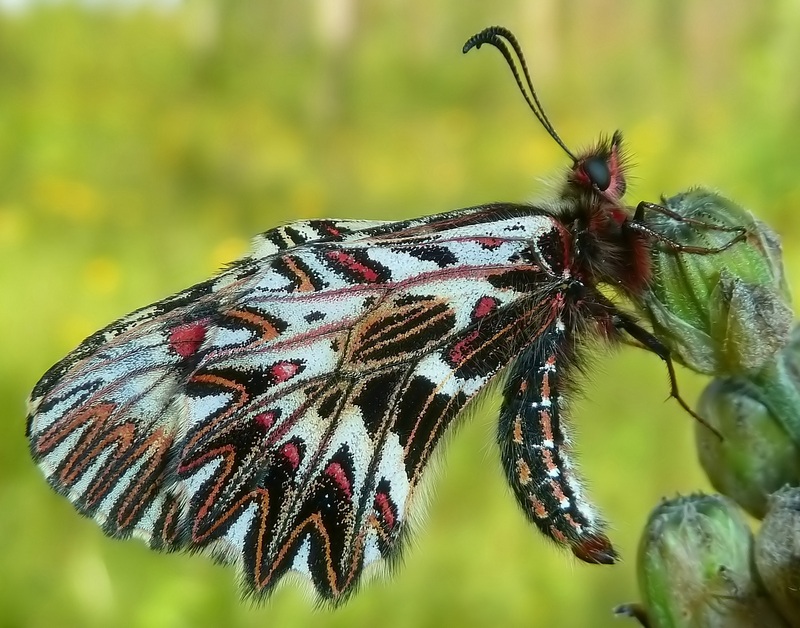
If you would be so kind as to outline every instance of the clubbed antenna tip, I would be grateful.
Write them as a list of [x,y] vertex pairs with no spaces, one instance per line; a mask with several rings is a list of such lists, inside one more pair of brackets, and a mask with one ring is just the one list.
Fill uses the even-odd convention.
[[[575,163],[576,158],[559,137],[546,115],[533,86],[521,48],[515,36],[506,28],[499,26],[491,26],[470,37],[463,46],[462,51],[465,54],[473,48],[479,48],[484,44],[490,44],[499,50],[504,57],[512,72],[516,82],[528,106],[548,133]],[[511,54],[512,49],[517,59]],[[524,85],[521,76],[525,77]]]

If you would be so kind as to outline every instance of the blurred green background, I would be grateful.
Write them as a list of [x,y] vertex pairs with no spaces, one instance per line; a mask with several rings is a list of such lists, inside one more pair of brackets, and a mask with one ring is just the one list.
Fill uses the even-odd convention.
[[[441,460],[426,519],[393,577],[371,583],[339,611],[319,610],[297,587],[284,587],[264,606],[241,601],[233,572],[199,556],[157,555],[135,541],[113,542],[50,490],[29,458],[24,433],[24,398],[41,374],[91,332],[127,312],[204,278],[246,250],[249,236],[285,221],[314,217],[400,219],[496,200],[525,200],[548,192],[540,181],[567,161],[527,111],[498,52],[488,49],[463,57],[459,49],[468,36],[493,23],[509,26],[521,40],[547,112],[569,146],[587,146],[601,133],[623,128],[636,165],[629,203],[703,184],[715,187],[754,210],[782,234],[790,280],[797,288],[800,189],[800,6],[796,1],[702,0],[533,0],[490,3],[426,0],[291,0],[212,2],[37,4],[6,0],[0,11],[0,599],[1,626],[607,626],[626,624],[610,617],[613,605],[637,599],[634,572],[636,544],[648,512],[662,496],[709,488],[695,460],[692,420],[666,399],[668,382],[660,360],[632,349],[597,357],[573,416],[583,467],[595,499],[613,525],[612,538],[627,561],[613,568],[581,565],[542,540],[520,513],[503,480],[494,439],[496,405],[490,402],[455,435]],[[683,370],[679,374],[684,395],[693,400],[705,382]]]

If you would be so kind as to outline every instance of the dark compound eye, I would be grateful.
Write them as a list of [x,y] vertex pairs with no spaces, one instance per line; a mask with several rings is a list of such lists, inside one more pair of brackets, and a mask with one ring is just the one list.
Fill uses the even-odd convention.
[[592,157],[585,160],[583,168],[592,183],[601,191],[607,190],[611,182],[611,174],[606,159],[599,157]]

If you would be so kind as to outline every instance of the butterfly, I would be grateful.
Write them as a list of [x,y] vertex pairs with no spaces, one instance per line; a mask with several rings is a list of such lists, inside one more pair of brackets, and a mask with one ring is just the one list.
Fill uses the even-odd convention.
[[494,382],[502,383],[503,398],[496,439],[506,478],[525,516],[548,537],[588,563],[611,564],[617,559],[602,518],[588,498],[572,459],[565,400],[577,379],[588,342],[615,344],[628,337],[663,358],[668,366],[673,395],[680,400],[668,349],[602,289],[635,303],[650,283],[650,249],[658,242],[681,252],[702,252],[672,241],[648,226],[644,213],[652,210],[683,220],[662,206],[641,202],[634,210],[623,204],[627,168],[619,132],[577,156],[568,150],[546,117],[533,88],[519,44],[507,29],[491,26],[468,40],[463,51],[489,43],[503,53],[532,112],[573,161],[554,199],[539,204],[493,203],[406,221],[306,220],[285,225],[255,236],[251,252],[210,279],[132,313],[90,336],[44,375],[30,394],[27,423],[31,454],[52,487],[114,538],[138,537],[158,551],[202,551],[238,569],[249,593],[265,598],[289,572],[307,577],[320,597],[337,605],[354,592],[367,573],[397,557],[410,529],[410,513],[431,456],[463,411]]

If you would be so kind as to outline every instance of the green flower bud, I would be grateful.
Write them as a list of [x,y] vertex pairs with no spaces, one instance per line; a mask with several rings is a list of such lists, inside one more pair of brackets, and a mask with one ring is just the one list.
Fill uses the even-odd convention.
[[800,488],[786,488],[775,494],[770,501],[770,509],[756,538],[755,545],[755,563],[764,587],[778,609],[792,627],[800,627]]
[[793,329],[790,336],[788,345],[758,371],[749,375],[749,379],[753,383],[759,399],[786,431],[796,445],[800,448],[800,324]]
[[647,622],[654,628],[740,628],[758,626],[765,628],[785,626],[754,578],[751,569],[752,535],[740,512],[732,502],[721,496],[692,495],[662,502],[651,514],[639,546],[637,570],[640,590],[647,613]]
[[656,335],[668,346],[676,360],[699,372],[709,374],[733,374],[761,367],[787,340],[792,320],[789,295],[783,272],[779,239],[771,229],[737,204],[711,191],[695,189],[663,200],[665,207],[687,219],[704,222],[707,226],[680,221],[652,210],[645,211],[645,223],[655,232],[683,246],[710,248],[723,247],[738,235],[735,231],[714,230],[713,226],[746,229],[747,238],[719,253],[701,254],[676,251],[664,242],[654,245],[652,254],[653,282],[639,305],[650,321]]
[[699,460],[715,489],[734,500],[754,517],[761,518],[766,514],[769,495],[786,484],[800,485],[800,450],[780,422],[762,401],[766,393],[758,384],[745,376],[714,379],[703,392],[698,405],[698,412],[711,427],[715,428],[722,438],[698,422],[694,424]]

